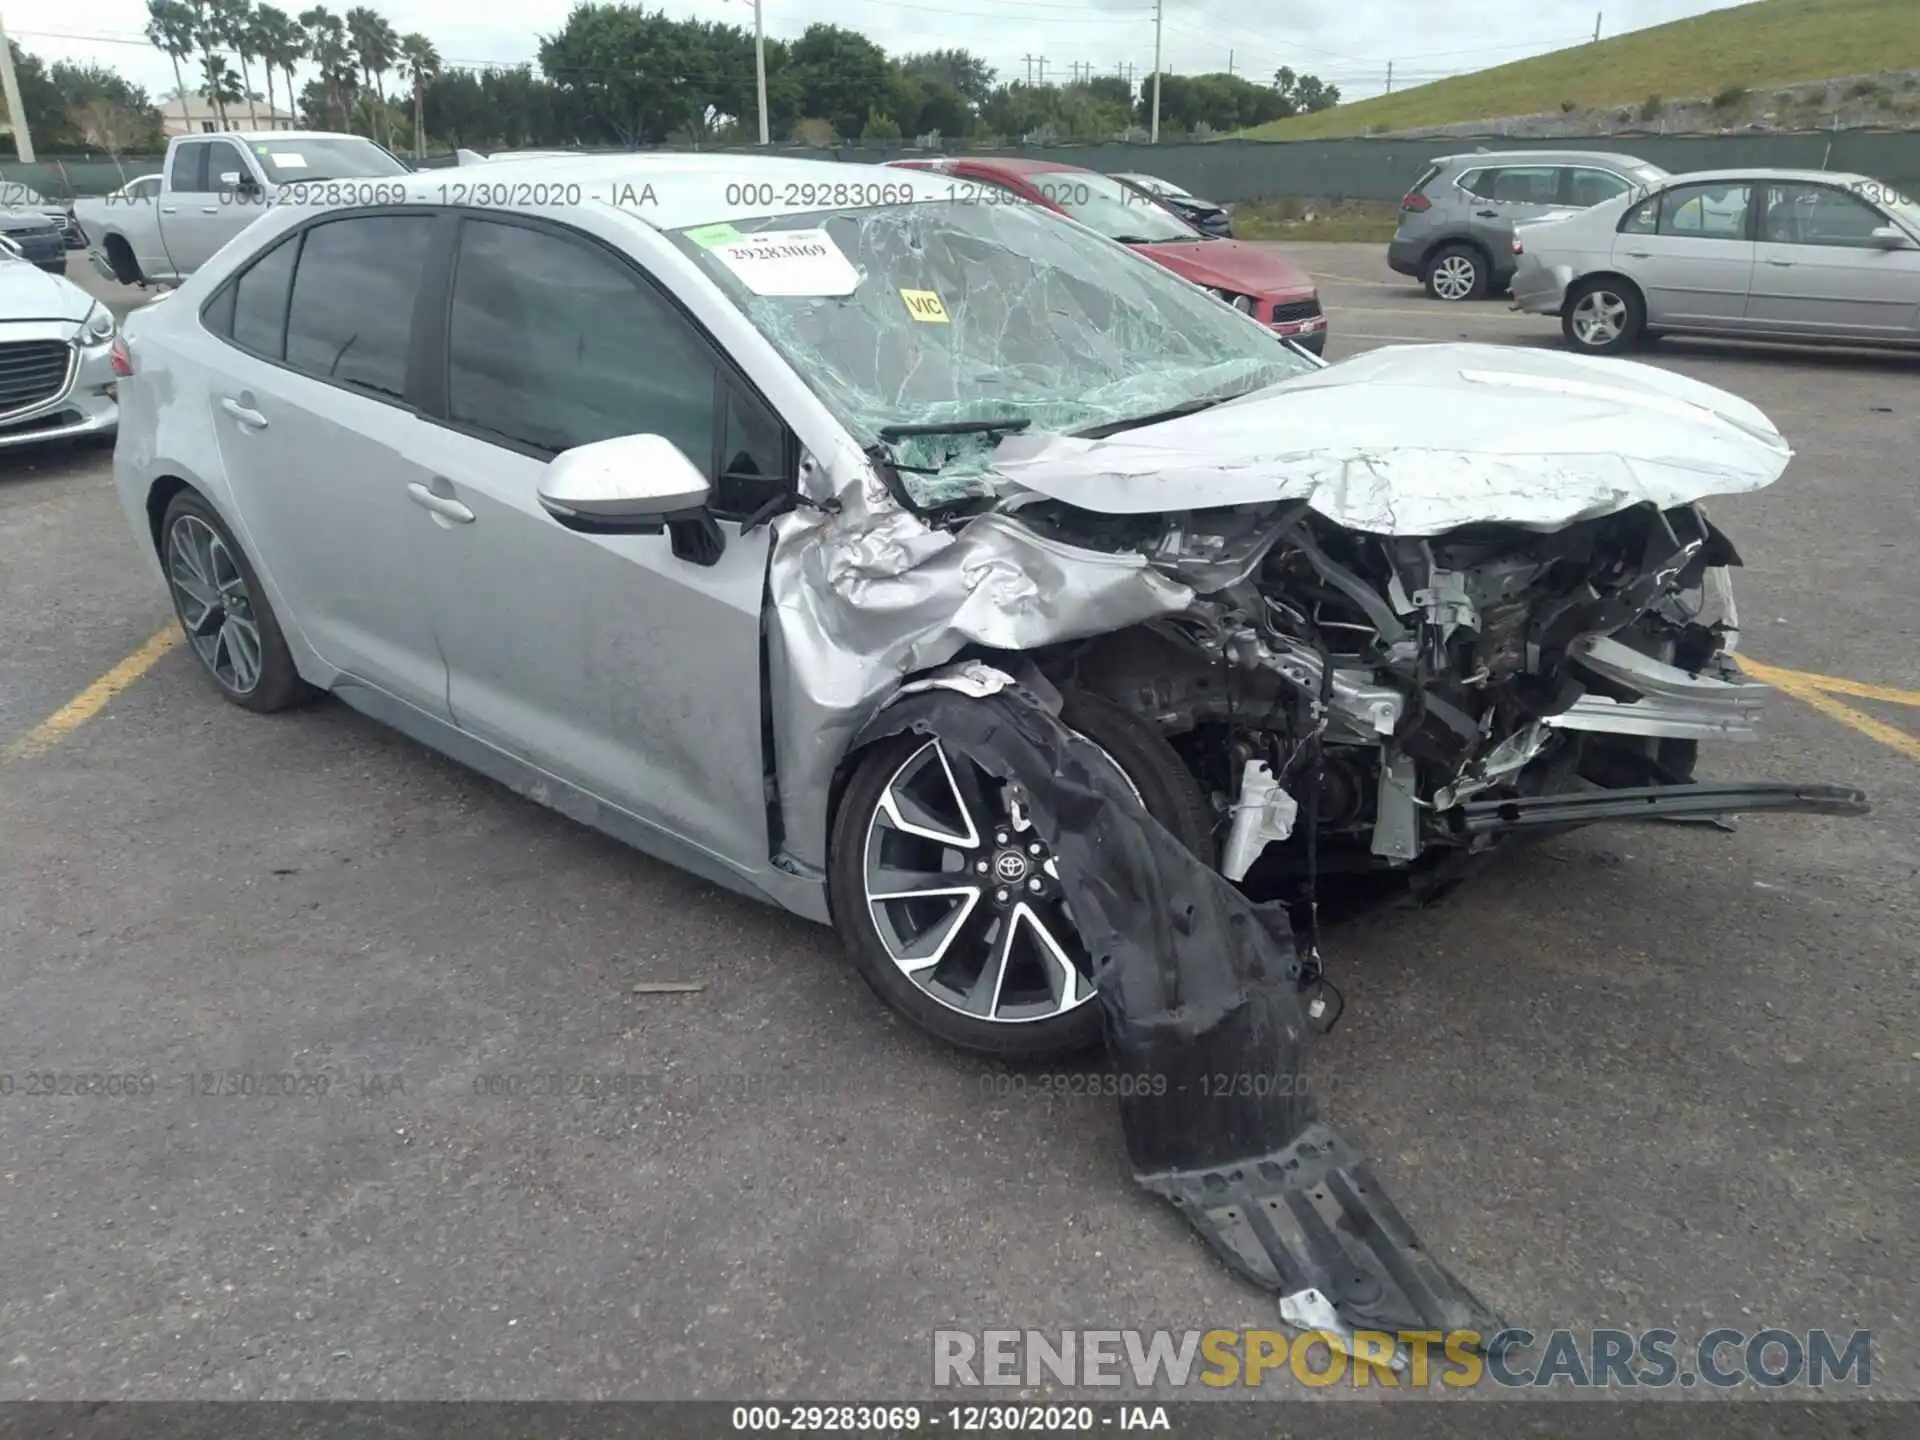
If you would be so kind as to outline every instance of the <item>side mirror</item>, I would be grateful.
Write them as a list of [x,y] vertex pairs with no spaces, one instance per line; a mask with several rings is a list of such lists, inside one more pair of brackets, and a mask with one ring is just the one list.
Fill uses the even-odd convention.
[[1915,243],[1905,232],[1894,226],[1882,226],[1873,230],[1868,238],[1875,248],[1885,250],[1897,250],[1914,248]]
[[707,478],[672,441],[654,433],[609,438],[564,451],[550,461],[537,493],[541,504],[554,519],[572,529],[597,534],[661,534],[671,522],[703,520],[711,488]]

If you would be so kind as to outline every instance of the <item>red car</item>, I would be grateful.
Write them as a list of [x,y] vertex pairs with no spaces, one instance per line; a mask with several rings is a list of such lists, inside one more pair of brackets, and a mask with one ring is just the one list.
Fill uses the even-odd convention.
[[1274,332],[1317,354],[1325,350],[1326,324],[1313,279],[1283,255],[1253,244],[1206,235],[1159,202],[1109,176],[1077,166],[1019,158],[983,157],[898,160],[892,165],[954,176],[955,198],[994,203],[1010,194],[1069,216],[1147,256],[1270,326]]

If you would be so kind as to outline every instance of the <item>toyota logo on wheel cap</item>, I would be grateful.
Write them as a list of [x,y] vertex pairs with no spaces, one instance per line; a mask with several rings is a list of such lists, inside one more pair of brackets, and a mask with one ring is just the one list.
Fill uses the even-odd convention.
[[1006,851],[998,855],[994,863],[994,871],[997,879],[1008,884],[1016,883],[1024,879],[1028,871],[1028,864],[1024,856],[1014,851]]

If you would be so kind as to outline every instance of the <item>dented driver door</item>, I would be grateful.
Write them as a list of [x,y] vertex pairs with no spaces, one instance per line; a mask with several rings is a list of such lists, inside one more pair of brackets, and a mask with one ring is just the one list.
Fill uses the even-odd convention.
[[426,493],[418,496],[410,546],[433,604],[433,627],[448,668],[448,706],[460,728],[740,869],[767,857],[760,684],[760,620],[769,542],[767,529],[719,519],[720,550],[683,559],[670,535],[587,535],[562,526],[543,510],[536,492],[553,453],[621,434],[653,433],[673,441],[700,469],[714,476],[721,438],[732,430],[736,449],[766,448],[765,438],[740,439],[744,423],[707,344],[621,258],[557,225],[502,218],[462,221],[450,297],[444,424],[421,427]]

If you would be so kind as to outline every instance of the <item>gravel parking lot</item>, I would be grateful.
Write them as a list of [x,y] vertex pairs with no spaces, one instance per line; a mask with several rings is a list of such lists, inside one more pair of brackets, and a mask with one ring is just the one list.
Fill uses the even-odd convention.
[[[868,1397],[927,1394],[933,1329],[1271,1325],[1271,1302],[1216,1266],[1177,1216],[1131,1187],[1111,1100],[997,1093],[991,1068],[920,1039],[864,991],[829,933],[701,885],[510,794],[332,704],[263,719],[221,702],[182,648],[142,650],[172,622],[114,502],[105,449],[0,457],[0,1071],[1,1397]],[[1365,1149],[1424,1240],[1508,1319],[1542,1333],[1557,1326],[1873,1330],[1874,1394],[1920,1397],[1920,1105],[1920,572],[1920,358],[1666,342],[1645,358],[1743,394],[1772,414],[1799,454],[1778,486],[1712,507],[1743,551],[1743,649],[1770,666],[1853,683],[1794,680],[1759,746],[1706,752],[1703,776],[1829,780],[1869,791],[1869,819],[1753,818],[1730,834],[1695,827],[1601,828],[1520,852],[1437,907],[1339,926],[1324,942],[1348,1008],[1313,1062],[1331,1120]],[[1397,341],[1559,344],[1555,325],[1490,304],[1443,308],[1385,269],[1378,246],[1290,246],[1323,281],[1336,358]],[[485,1076],[646,1075],[648,1095],[586,1099],[486,1093]],[[38,1095],[32,1075],[152,1075],[152,1095]],[[291,1097],[200,1077],[293,1076]],[[641,993],[662,980],[703,985],[695,994]]]

